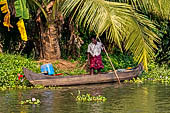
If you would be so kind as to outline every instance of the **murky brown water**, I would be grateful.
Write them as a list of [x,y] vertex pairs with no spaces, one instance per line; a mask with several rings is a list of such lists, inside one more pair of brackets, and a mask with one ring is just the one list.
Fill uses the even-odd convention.
[[[60,89],[55,90],[43,89],[21,90],[0,91],[0,113],[13,113],[11,112],[18,113],[61,113],[166,113],[170,112],[170,85],[155,84],[147,83],[145,84],[139,84],[141,85],[133,84],[124,84],[120,86],[115,84],[107,84],[97,85],[83,86],[71,87],[67,87]],[[107,101],[102,103],[92,102],[88,102],[80,103],[76,102],[70,93],[78,94],[77,93],[78,89],[79,90],[83,93],[89,93],[93,95],[102,95],[106,97]],[[34,97],[40,99],[41,103],[40,105],[21,105],[19,104],[21,100],[24,100],[29,99]]]

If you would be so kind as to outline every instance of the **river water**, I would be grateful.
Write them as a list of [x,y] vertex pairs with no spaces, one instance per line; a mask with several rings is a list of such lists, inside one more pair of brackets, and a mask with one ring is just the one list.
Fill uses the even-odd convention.
[[[54,89],[40,89],[20,90],[16,90],[0,91],[0,113],[170,113],[170,85],[159,84],[153,83],[147,83],[143,84],[124,84],[120,85],[116,84],[104,84],[94,85],[82,86],[66,87],[58,89],[52,90]],[[78,89],[83,93],[89,93],[92,95],[101,95],[106,97],[108,101],[102,102],[76,102],[70,93],[77,95]],[[20,105],[20,101],[23,100],[29,99],[34,98],[40,99],[41,103],[40,105]]]

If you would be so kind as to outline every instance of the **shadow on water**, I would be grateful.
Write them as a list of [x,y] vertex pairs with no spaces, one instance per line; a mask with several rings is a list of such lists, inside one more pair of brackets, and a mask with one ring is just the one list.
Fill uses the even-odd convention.
[[[146,84],[120,84],[122,85],[114,84],[106,84],[90,85],[86,85],[70,87],[66,87],[59,89],[54,90],[46,89],[41,89],[21,90],[17,90],[1,91],[0,94],[0,113],[9,113],[13,112],[20,113],[33,113],[31,112],[38,113],[161,113],[165,113],[170,112],[170,87],[162,84],[144,83]],[[79,89],[83,94],[88,93],[92,95],[102,95],[106,97],[108,101],[104,102],[76,102],[70,93],[74,93],[76,96]],[[32,97],[40,99],[41,103],[40,105],[21,105],[19,104],[21,100],[25,100],[27,99],[34,98]]]

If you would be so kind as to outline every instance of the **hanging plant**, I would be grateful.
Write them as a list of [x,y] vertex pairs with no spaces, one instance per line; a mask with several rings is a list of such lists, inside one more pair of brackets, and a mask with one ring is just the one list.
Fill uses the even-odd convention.
[[13,27],[10,23],[10,12],[8,6],[7,0],[0,0],[0,5],[2,5],[1,9],[0,10],[3,11],[1,12],[5,14],[4,19],[3,25],[6,27],[8,27],[8,30],[9,31],[11,30],[9,28],[12,27]]

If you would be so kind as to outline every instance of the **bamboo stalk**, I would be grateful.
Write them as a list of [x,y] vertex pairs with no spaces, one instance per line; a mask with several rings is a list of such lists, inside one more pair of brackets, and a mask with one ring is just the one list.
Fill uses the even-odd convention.
[[[103,47],[104,51],[105,51],[106,55],[108,58],[110,62],[113,69],[114,73],[116,76],[118,83],[121,84],[120,81],[120,80],[114,66],[109,56],[107,51],[106,51],[105,47]],[[99,41],[101,42],[100,38],[98,36]]]

